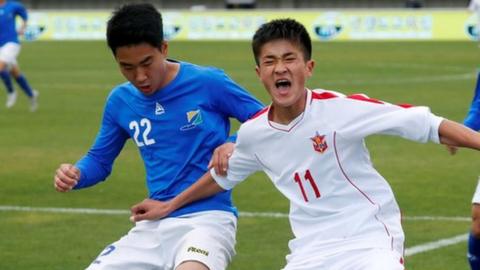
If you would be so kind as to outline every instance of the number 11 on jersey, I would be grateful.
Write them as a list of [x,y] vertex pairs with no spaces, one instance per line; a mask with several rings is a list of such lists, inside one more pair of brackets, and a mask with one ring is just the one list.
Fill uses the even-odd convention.
[[[309,170],[306,170],[304,177],[304,180],[308,181],[315,194],[316,198],[320,198],[321,196],[320,192]],[[302,182],[302,178],[300,176],[298,172],[296,172],[294,176],[294,180],[298,185],[302,194],[303,198],[304,198],[305,202],[308,202],[308,199]]]

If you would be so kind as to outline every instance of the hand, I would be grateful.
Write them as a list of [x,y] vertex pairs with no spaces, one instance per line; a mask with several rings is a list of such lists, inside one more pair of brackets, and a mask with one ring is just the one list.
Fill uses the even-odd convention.
[[150,199],[146,199],[142,201],[142,202],[131,207],[131,214],[130,221],[135,222],[146,220],[157,220],[162,218],[166,216],[172,212],[169,202],[163,202],[155,200]]
[[77,185],[80,178],[80,170],[71,164],[61,164],[59,168],[56,171],[56,173],[54,177],[54,186],[57,191],[61,192],[65,192],[70,191],[73,187]]
[[235,146],[235,144],[230,142],[228,142],[222,145],[221,145],[215,149],[211,159],[208,165],[208,169],[214,168],[216,174],[223,176],[226,176],[228,167],[228,161],[234,150]]
[[447,150],[448,150],[451,155],[455,155],[458,150],[458,147],[449,145],[446,145]]

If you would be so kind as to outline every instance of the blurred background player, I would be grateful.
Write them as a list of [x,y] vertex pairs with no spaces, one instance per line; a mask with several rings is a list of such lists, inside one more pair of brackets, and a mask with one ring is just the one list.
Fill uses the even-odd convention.
[[[233,117],[242,122],[247,120],[264,106],[224,73],[216,68],[199,66],[194,64],[167,59],[168,45],[163,39],[163,28],[161,14],[151,4],[133,4],[123,6],[114,12],[107,25],[107,42],[118,64],[120,70],[128,82],[119,85],[112,90],[106,102],[102,123],[94,144],[85,156],[74,165],[62,163],[54,178],[54,184],[57,191],[62,192],[89,187],[106,179],[110,173],[114,162],[127,140],[131,138],[138,148],[146,169],[146,182],[150,198],[156,200],[169,200],[190,186],[208,170],[210,159],[213,165],[220,164],[218,171],[225,171],[228,157],[233,150],[233,143],[226,143],[230,129],[229,117]],[[181,208],[160,221],[138,222],[127,235],[107,247],[87,269],[158,269],[169,270],[202,269],[221,270],[225,269],[235,253],[236,210],[231,201],[231,192],[227,191]]]
[[[18,36],[23,35],[27,27],[28,17],[25,7],[20,3],[12,1],[0,0],[0,76],[6,88],[7,92],[6,107],[10,108],[15,105],[17,98],[17,94],[13,86],[10,75],[13,76],[18,84],[28,97],[30,101],[30,110],[35,111],[38,107],[38,91],[32,89],[27,80],[20,70],[17,60],[21,48]],[[16,19],[18,15],[22,19],[22,23],[17,32],[16,23]]]
[[479,40],[479,47],[480,45],[480,0],[471,0],[468,9],[475,14],[475,26],[476,38],[478,42]]
[[[467,256],[470,266],[472,270],[480,270],[480,181],[477,185],[472,201],[472,208],[471,212],[472,218],[472,223],[468,241],[468,249]],[[477,77],[477,81],[471,105],[468,113],[464,121],[464,125],[476,131],[480,131],[480,72],[478,72]],[[451,148],[452,155],[454,154],[457,148]]]

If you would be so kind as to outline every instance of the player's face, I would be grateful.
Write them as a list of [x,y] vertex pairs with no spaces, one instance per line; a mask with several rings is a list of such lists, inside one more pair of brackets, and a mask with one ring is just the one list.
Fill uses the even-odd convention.
[[120,68],[121,72],[127,80],[131,82],[139,91],[146,95],[152,95],[168,83],[167,79],[167,44],[163,43],[160,49],[144,42],[138,45],[117,47],[115,56]]
[[259,56],[259,63],[256,70],[258,76],[271,96],[273,106],[287,108],[291,108],[303,111],[305,103],[305,87],[306,81],[312,74],[314,64],[313,60],[305,61],[302,51],[297,45],[289,41],[280,39],[267,42],[262,47]]

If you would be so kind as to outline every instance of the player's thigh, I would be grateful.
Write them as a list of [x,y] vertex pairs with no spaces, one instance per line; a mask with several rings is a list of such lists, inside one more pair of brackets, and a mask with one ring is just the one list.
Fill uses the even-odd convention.
[[16,60],[20,51],[20,45],[16,43],[12,42],[8,42],[10,43],[7,43],[1,47],[0,48],[0,61],[6,64],[8,68],[12,67],[12,66],[17,64],[17,60]]
[[176,269],[186,262],[197,262],[203,264],[210,270],[225,270],[235,254],[235,250],[236,218],[233,214],[222,211],[207,211],[191,217],[191,226],[195,227],[183,237],[176,255],[175,262]]
[[143,221],[136,223],[135,227],[130,230],[127,234],[117,241],[107,246],[90,265],[87,270],[110,270],[133,269],[173,269],[173,260],[168,261],[168,258],[171,257],[168,239],[164,241],[161,237],[162,231],[158,229],[162,221]]
[[472,204],[480,204],[480,179],[477,183],[477,184],[472,200]]

